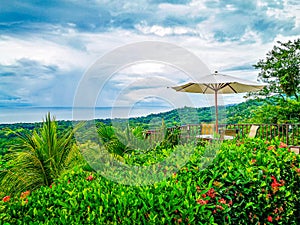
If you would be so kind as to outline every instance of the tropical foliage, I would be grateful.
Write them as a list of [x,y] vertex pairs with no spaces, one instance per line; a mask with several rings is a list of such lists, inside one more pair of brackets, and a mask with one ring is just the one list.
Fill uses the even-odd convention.
[[[49,186],[44,186],[34,192],[24,192],[14,198],[7,196],[3,196],[0,206],[0,221],[14,223],[28,223],[33,222],[47,224],[136,224],[140,223],[147,224],[273,224],[297,224],[300,218],[299,212],[300,206],[299,196],[300,174],[300,157],[287,150],[286,146],[278,141],[267,142],[259,139],[250,140],[238,141],[223,143],[219,152],[214,158],[212,162],[203,167],[206,158],[205,147],[187,145],[185,151],[194,148],[189,162],[178,171],[160,182],[150,186],[129,186],[113,182],[100,175],[78,169],[64,175]],[[153,163],[154,155],[150,153],[142,158],[144,160],[128,158],[128,163],[136,163],[140,165],[145,165]],[[172,155],[173,149],[158,149],[155,155]],[[161,170],[162,177],[169,168],[168,167]]]
[[243,122],[256,123],[278,124],[291,123],[300,123],[300,101],[297,101],[290,99],[283,101],[281,99],[277,99],[273,98],[272,100],[267,101],[262,105],[254,109],[251,114],[251,117],[246,120],[245,118]]
[[278,46],[274,46],[272,50],[267,53],[266,59],[259,61],[254,67],[261,70],[258,78],[264,82],[267,82],[269,85],[259,94],[263,94],[263,96],[270,95],[279,94],[284,100],[285,96],[287,97],[294,97],[299,102],[300,84],[300,38],[293,41],[289,41],[285,43],[278,41]]
[[66,171],[74,166],[81,158],[79,150],[74,141],[73,135],[77,128],[67,130],[64,134],[58,135],[57,130],[57,125],[54,118],[51,120],[50,112],[46,117],[45,121],[40,129],[29,132],[14,133],[19,137],[15,141],[14,145],[12,145],[10,151],[5,156],[6,161],[10,162],[9,168],[4,169],[1,171],[1,187],[11,194],[15,194],[25,190],[34,190],[44,185],[49,186],[52,182]]

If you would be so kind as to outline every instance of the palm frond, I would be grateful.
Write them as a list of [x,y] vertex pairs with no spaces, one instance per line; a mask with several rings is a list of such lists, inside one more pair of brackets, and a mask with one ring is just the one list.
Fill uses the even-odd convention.
[[82,162],[83,159],[80,155],[79,148],[75,145],[74,134],[79,127],[78,125],[72,130],[67,131],[59,137],[57,129],[57,124],[54,117],[51,119],[50,113],[48,113],[42,127],[41,128],[30,133],[16,133],[18,139],[15,145],[10,150],[6,157],[14,165],[9,169],[2,172],[3,178],[1,181],[1,186],[6,187],[6,192],[12,195],[27,190],[34,190],[43,185],[49,185],[64,172],[76,164],[77,160]]

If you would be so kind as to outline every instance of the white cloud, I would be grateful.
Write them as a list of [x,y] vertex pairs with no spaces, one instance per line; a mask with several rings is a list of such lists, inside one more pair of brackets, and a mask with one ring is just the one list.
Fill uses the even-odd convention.
[[61,45],[49,40],[41,39],[42,38],[28,37],[24,38],[20,37],[19,38],[4,36],[0,41],[0,47],[1,51],[6,53],[0,55],[0,64],[5,65],[10,65],[14,63],[18,60],[24,58],[31,60],[38,61],[44,64],[49,65],[56,65],[60,68],[64,70],[69,70],[73,68],[81,68],[86,65],[89,59],[86,53],[77,50],[69,46],[65,45]]
[[[259,0],[255,2],[209,0],[205,1],[194,0],[185,4],[172,4],[166,3],[156,4],[151,1],[114,1],[100,0],[94,2],[98,7],[100,11],[86,7],[85,15],[93,14],[91,18],[72,17],[72,11],[66,15],[60,14],[64,22],[60,24],[55,22],[54,13],[49,13],[49,20],[43,22],[13,21],[0,24],[0,29],[4,27],[0,37],[0,72],[7,73],[13,72],[19,75],[18,82],[8,77],[0,79],[2,83],[0,96],[6,96],[9,91],[15,101],[24,101],[39,104],[62,105],[72,105],[72,99],[80,78],[87,69],[100,57],[120,46],[140,41],[147,41],[151,40],[169,42],[185,48],[199,57],[212,71],[217,70],[236,76],[242,76],[247,79],[256,80],[257,71],[247,68],[266,56],[267,52],[272,49],[277,40],[286,41],[299,37],[300,31],[300,3],[296,0],[285,0],[280,8],[276,3],[273,7],[270,2]],[[112,76],[107,91],[104,95],[106,105],[111,104],[110,98],[130,87],[133,91],[121,97],[122,104],[141,98],[148,86],[153,86],[154,92],[160,93],[158,89],[163,85],[167,85],[167,81],[160,83],[155,82],[151,77],[158,80],[164,78],[170,82],[179,83],[189,79],[176,69],[163,64],[149,63],[132,65]],[[204,104],[206,96],[191,95],[193,104]],[[22,59],[38,62],[36,66],[23,67],[17,64]],[[73,1],[74,12],[78,12],[80,4],[86,4],[79,1]],[[55,67],[53,71],[48,72],[44,68]],[[40,8],[34,5],[33,12]],[[260,26],[260,22],[265,24],[266,28]],[[31,8],[29,2],[25,8]],[[231,98],[238,100],[238,95]],[[0,101],[8,101],[3,97]]]
[[172,27],[166,27],[157,25],[149,26],[146,25],[142,23],[143,24],[140,24],[136,25],[136,29],[142,33],[143,34],[153,34],[161,37],[175,35],[193,35],[198,34],[196,30],[191,28],[187,28],[182,26]]
[[172,15],[175,14],[177,16],[186,16],[190,15],[191,7],[188,5],[171,4],[167,3],[163,3],[158,6],[159,10],[159,12],[158,13],[164,16],[168,15]]

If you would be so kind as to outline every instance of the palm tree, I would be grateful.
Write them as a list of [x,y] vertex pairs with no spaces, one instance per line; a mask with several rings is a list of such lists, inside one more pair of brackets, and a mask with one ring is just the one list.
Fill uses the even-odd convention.
[[50,113],[48,113],[42,127],[38,131],[34,130],[33,132],[21,133],[17,133],[18,139],[15,145],[11,147],[10,151],[7,155],[7,159],[12,162],[12,166],[8,170],[1,172],[4,173],[1,183],[1,187],[5,187],[8,194],[13,195],[26,190],[34,190],[44,185],[49,185],[63,173],[73,167],[76,163],[81,162],[82,158],[79,149],[75,143],[74,137],[74,133],[79,129],[80,125],[78,125],[73,129],[68,130],[59,135],[57,129],[57,124],[54,117],[51,121]]

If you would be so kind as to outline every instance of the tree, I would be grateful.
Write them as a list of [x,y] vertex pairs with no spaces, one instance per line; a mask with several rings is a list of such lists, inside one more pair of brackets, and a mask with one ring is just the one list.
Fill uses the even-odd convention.
[[272,50],[267,53],[266,59],[259,61],[254,67],[261,70],[258,76],[259,79],[264,82],[270,84],[262,90],[259,94],[260,95],[268,96],[272,94],[279,94],[284,100],[287,97],[294,97],[299,102],[300,84],[300,39],[298,39],[293,41],[289,41],[285,43],[278,41],[279,46],[274,46]]
[[5,187],[7,194],[14,195],[26,190],[34,190],[44,185],[48,186],[63,173],[74,166],[77,162],[83,162],[78,148],[74,139],[74,132],[82,125],[78,125],[73,129],[69,129],[59,135],[57,129],[57,124],[54,117],[51,121],[50,113],[48,113],[42,127],[40,129],[25,133],[17,133],[18,140],[11,148],[9,152],[4,156],[13,164],[10,168],[1,172],[2,178],[0,187]]

